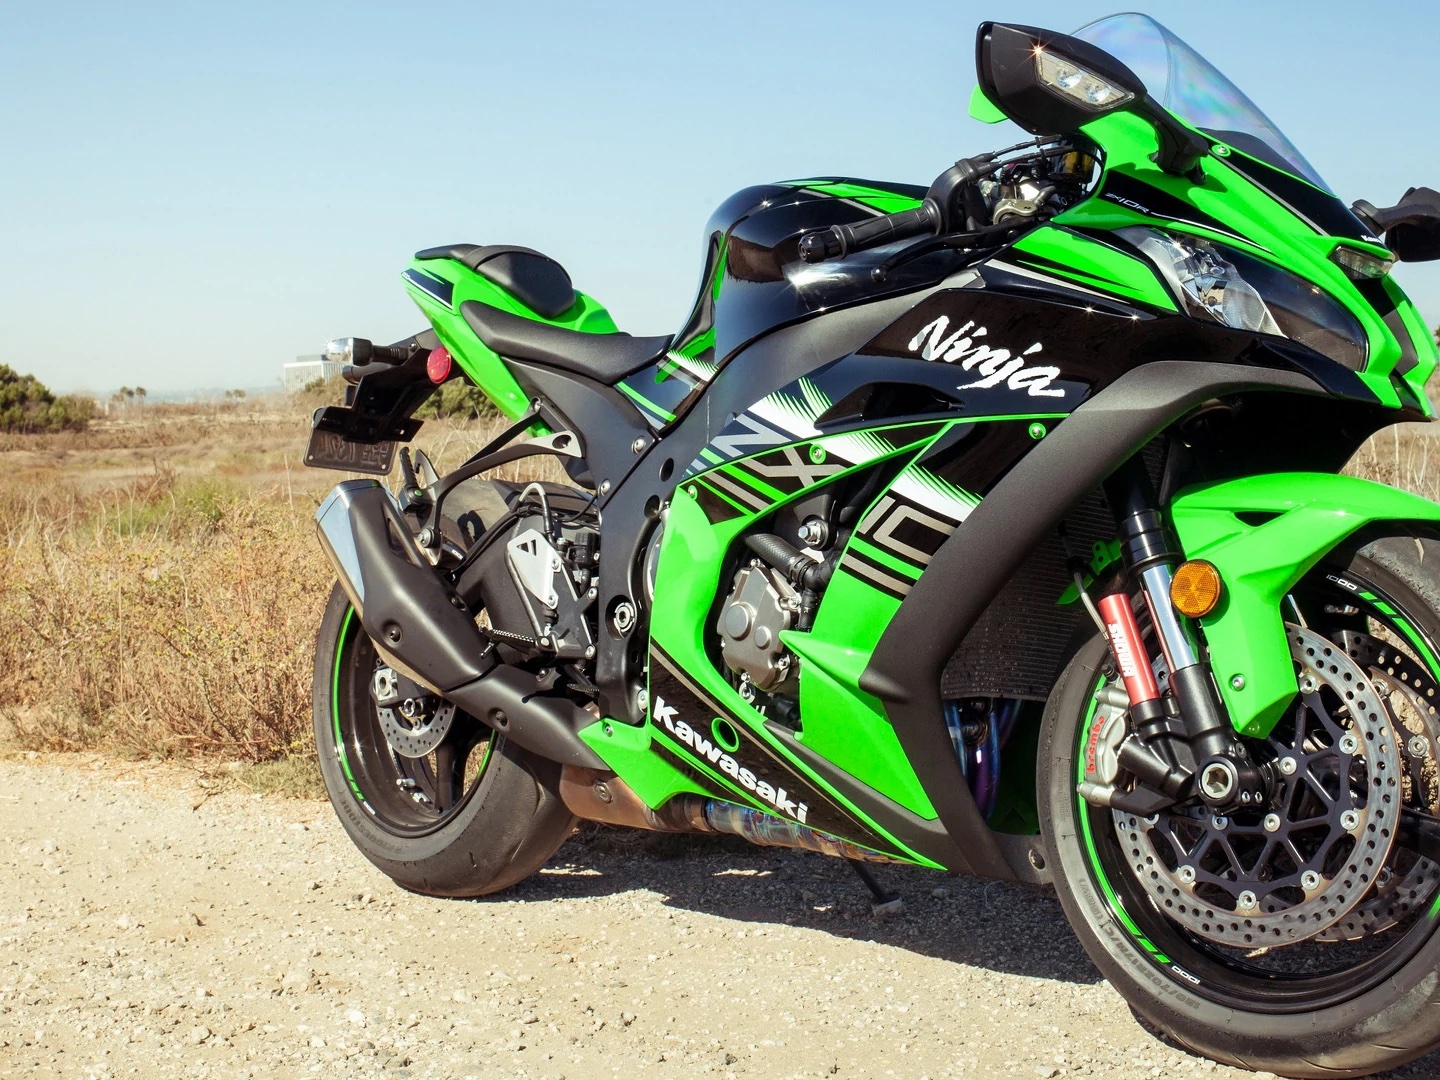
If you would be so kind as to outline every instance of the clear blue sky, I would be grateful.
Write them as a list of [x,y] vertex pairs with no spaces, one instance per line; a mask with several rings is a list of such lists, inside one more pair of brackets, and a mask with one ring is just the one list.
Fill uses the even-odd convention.
[[[0,5],[0,359],[66,390],[142,385],[153,391],[274,384],[281,363],[343,333],[390,341],[422,327],[397,278],[412,250],[449,241],[522,243],[548,251],[637,334],[673,331],[687,310],[698,278],[701,230],[710,210],[735,188],[766,180],[834,173],[926,183],[956,157],[1002,144],[1009,134],[967,120],[975,24],[992,17],[1068,30],[1115,8],[1057,3],[509,3],[318,4],[310,2],[26,4]],[[1440,187],[1440,121],[1433,107],[1440,8],[1412,1],[1372,6],[1213,0],[1145,8],[1207,56],[1264,108],[1344,198],[1391,202],[1411,183]],[[1430,323],[1440,322],[1440,268],[1399,269]]]

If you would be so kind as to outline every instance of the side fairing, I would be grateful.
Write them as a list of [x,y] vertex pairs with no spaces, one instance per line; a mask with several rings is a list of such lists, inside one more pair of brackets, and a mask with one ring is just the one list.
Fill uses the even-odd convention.
[[666,358],[620,383],[618,388],[637,405],[655,430],[663,430],[685,414],[715,377],[743,345],[777,328],[838,307],[902,293],[941,279],[956,264],[953,255],[921,260],[879,287],[868,275],[874,260],[860,258],[819,268],[799,261],[798,242],[803,233],[835,224],[851,224],[918,205],[924,190],[907,184],[878,185],[843,179],[815,179],[756,186],[735,193],[714,212],[706,229],[705,258],[697,299]]

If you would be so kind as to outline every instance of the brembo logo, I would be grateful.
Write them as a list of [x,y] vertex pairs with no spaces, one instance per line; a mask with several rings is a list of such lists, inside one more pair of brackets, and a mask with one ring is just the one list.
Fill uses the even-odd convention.
[[741,767],[735,758],[705,738],[685,721],[677,718],[677,710],[665,703],[664,699],[657,696],[652,716],[673,736],[720,771],[733,778],[744,788],[802,823],[807,821],[808,804],[791,798],[783,787],[777,788],[758,778],[751,770]]
[[1033,344],[1018,357],[1007,350],[976,342],[988,334],[988,329],[969,320],[947,336],[950,318],[942,315],[927,324],[908,343],[909,352],[919,352],[926,361],[942,360],[978,374],[980,378],[956,387],[960,389],[994,388],[1003,384],[1014,390],[1027,390],[1030,396],[1064,397],[1067,391],[1050,385],[1061,373],[1055,366],[1030,366],[1024,358],[1042,352],[1043,344]]

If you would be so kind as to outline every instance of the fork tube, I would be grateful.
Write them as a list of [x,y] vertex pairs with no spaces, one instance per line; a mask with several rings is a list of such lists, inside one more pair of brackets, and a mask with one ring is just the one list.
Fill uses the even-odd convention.
[[1178,554],[1173,550],[1162,515],[1155,507],[1157,498],[1142,459],[1138,455],[1127,462],[1106,482],[1105,492],[1118,524],[1124,564],[1140,585],[1170,674],[1170,688],[1175,697],[1195,756],[1199,761],[1228,751],[1233,740],[1207,665],[1201,661],[1193,625],[1178,616],[1170,602],[1169,587]]

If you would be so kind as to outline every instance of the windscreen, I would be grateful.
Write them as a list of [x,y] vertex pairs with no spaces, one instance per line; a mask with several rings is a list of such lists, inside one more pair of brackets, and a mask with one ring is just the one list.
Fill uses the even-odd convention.
[[1298,175],[1327,191],[1331,190],[1299,151],[1248,97],[1197,52],[1149,16],[1131,13],[1110,16],[1087,25],[1071,35],[1097,46],[1128,66],[1139,76],[1156,102],[1189,124],[1249,155]]

